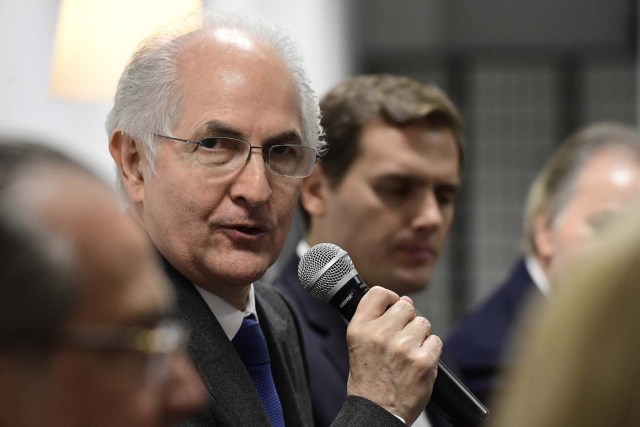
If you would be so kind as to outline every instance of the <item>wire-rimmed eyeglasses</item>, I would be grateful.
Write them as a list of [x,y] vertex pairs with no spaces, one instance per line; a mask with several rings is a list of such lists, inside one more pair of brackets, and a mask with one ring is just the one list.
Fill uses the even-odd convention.
[[317,151],[310,147],[298,144],[279,144],[260,147],[251,145],[248,141],[240,139],[228,137],[209,136],[196,141],[187,140],[163,135],[154,134],[158,137],[179,141],[195,145],[195,149],[198,162],[204,166],[229,170],[236,169],[250,160],[253,149],[261,150],[265,163],[271,171],[279,175],[298,178],[303,178],[310,175],[317,160]]
[[189,337],[188,331],[180,324],[174,321],[166,320],[152,327],[108,325],[83,325],[64,330],[58,337],[58,344],[63,347],[86,351],[111,352],[129,352],[138,353],[149,357],[146,372],[147,377],[156,382],[162,382],[167,378],[168,370],[169,356],[182,353],[186,350]]

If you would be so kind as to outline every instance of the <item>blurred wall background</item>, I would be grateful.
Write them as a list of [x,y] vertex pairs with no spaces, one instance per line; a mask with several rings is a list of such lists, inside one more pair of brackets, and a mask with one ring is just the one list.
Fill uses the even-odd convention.
[[462,111],[467,125],[467,162],[456,222],[446,255],[429,290],[416,299],[441,334],[498,285],[521,252],[522,208],[530,183],[555,146],[564,138],[581,127],[596,121],[609,120],[635,125],[637,117],[637,73],[636,69],[638,8],[636,1],[624,0],[599,1],[589,0],[422,0],[395,2],[380,0],[357,1],[358,30],[356,72],[385,72],[407,74],[425,82],[435,82],[447,91]]
[[[522,205],[530,182],[553,148],[568,134],[593,121],[613,120],[636,125],[638,89],[636,65],[638,8],[636,0],[454,0],[349,0],[207,0],[206,4],[239,6],[263,15],[289,31],[302,47],[316,91],[321,95],[346,75],[385,72],[409,75],[425,82],[435,82],[448,92],[463,112],[467,125],[467,162],[456,222],[445,256],[429,289],[415,298],[418,306],[430,319],[441,336],[469,309],[483,299],[503,278],[520,251]],[[13,2],[0,2],[0,98],[0,131],[46,138],[89,165],[107,179],[113,180],[113,169],[103,123],[111,102],[80,103],[51,99],[48,93],[56,19],[60,0],[24,0]],[[300,232],[297,224],[284,252],[290,251]]]

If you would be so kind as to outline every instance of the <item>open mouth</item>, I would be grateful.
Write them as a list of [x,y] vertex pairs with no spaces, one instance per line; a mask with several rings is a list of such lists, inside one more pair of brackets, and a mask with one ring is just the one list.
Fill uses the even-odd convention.
[[265,233],[265,229],[261,227],[241,226],[233,226],[232,229],[235,230],[240,233],[248,235],[255,236]]

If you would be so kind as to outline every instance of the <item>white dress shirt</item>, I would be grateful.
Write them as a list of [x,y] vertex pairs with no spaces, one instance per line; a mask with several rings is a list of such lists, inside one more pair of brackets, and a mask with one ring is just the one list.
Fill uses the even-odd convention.
[[548,279],[542,268],[536,259],[532,257],[527,256],[525,259],[525,265],[529,274],[533,280],[534,283],[544,296],[546,297],[549,295],[550,287]]
[[227,337],[232,340],[238,332],[245,317],[253,314],[259,323],[255,302],[255,294],[253,284],[250,287],[248,303],[244,311],[237,309],[223,299],[207,290],[194,284],[195,287],[201,295],[212,312],[222,327]]

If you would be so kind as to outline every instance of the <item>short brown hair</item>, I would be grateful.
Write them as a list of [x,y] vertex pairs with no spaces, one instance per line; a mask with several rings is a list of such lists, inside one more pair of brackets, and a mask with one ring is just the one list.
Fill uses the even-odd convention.
[[[454,134],[458,151],[460,171],[463,165],[463,123],[461,115],[456,107],[446,94],[435,85],[423,83],[408,77],[386,74],[363,75],[350,78],[335,86],[320,102],[321,120],[327,150],[322,160],[322,168],[331,186],[337,186],[341,181],[358,155],[358,143],[363,128],[373,119],[379,117],[392,126],[399,127],[421,121],[431,126],[450,129]],[[302,207],[302,217],[308,229],[310,218]]]

